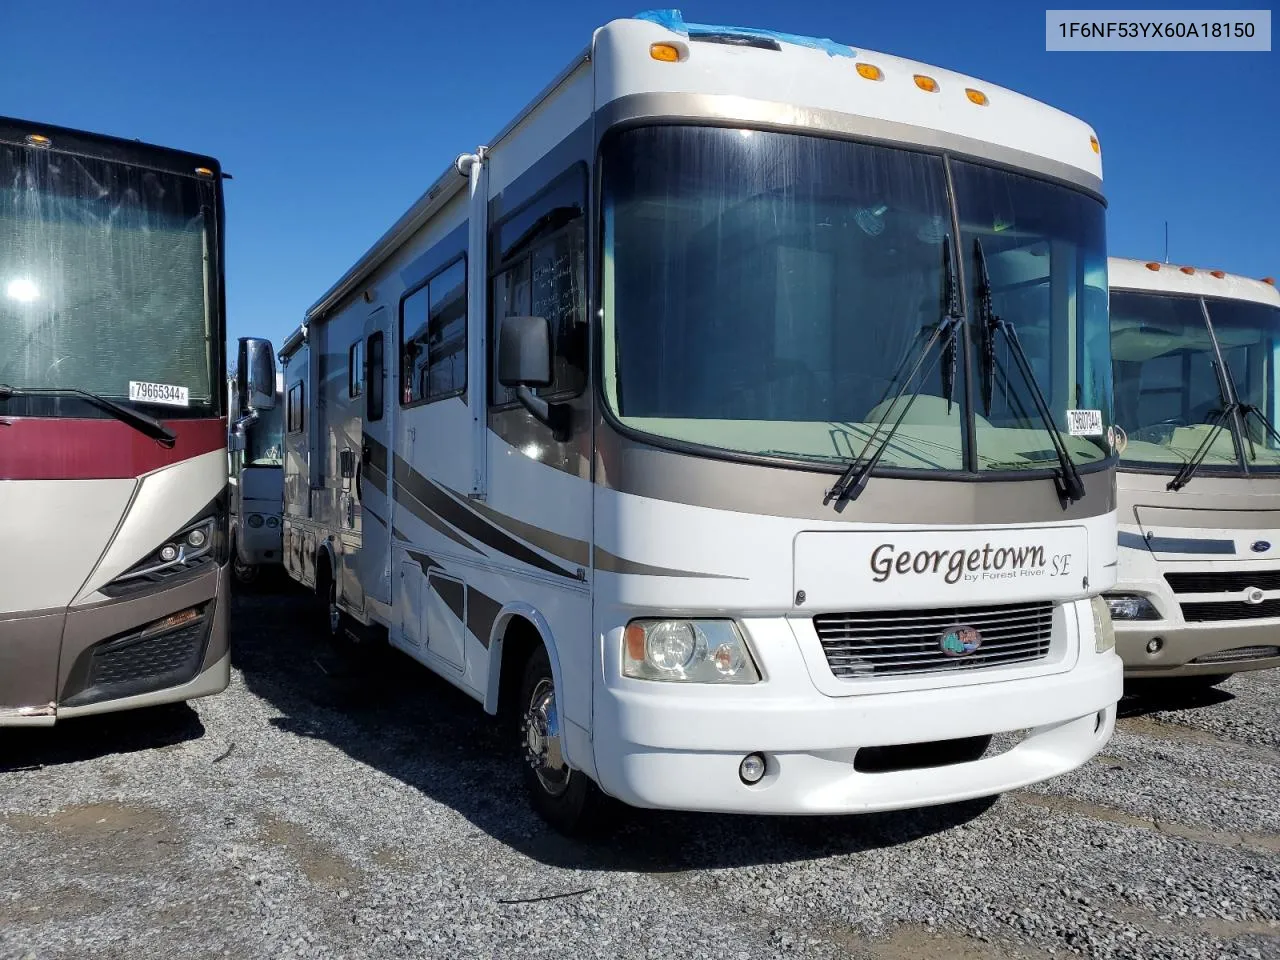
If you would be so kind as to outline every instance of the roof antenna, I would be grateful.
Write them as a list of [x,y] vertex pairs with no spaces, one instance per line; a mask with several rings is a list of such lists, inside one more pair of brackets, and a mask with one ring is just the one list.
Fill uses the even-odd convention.
[[1168,221],[1166,220],[1164,224],[1165,230],[1164,259],[1165,265],[1169,264],[1169,244]]

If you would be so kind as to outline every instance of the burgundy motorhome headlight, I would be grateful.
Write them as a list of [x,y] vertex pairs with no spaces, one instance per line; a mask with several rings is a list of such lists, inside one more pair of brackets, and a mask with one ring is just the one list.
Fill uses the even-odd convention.
[[225,513],[220,499],[209,506],[199,517],[180,528],[143,559],[100,589],[102,593],[113,597],[181,580],[206,566],[222,560],[225,523]]

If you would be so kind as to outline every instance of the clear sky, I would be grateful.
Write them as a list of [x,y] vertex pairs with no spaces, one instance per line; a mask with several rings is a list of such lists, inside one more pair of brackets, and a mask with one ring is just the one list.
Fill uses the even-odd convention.
[[[456,156],[485,142],[588,43],[593,27],[647,7],[643,2],[442,2],[239,0],[199,3],[148,0],[0,0],[0,115],[46,121],[215,155],[235,178],[227,184],[229,339],[255,333],[280,341],[310,305],[388,228]],[[1160,260],[1168,219],[1171,260],[1256,276],[1280,274],[1280,72],[1276,53],[1045,53],[1043,4],[970,2],[698,0],[681,8],[690,21],[742,24],[821,36],[954,69],[1023,92],[1088,120],[1100,134],[1109,212],[1109,249],[1114,254]]]

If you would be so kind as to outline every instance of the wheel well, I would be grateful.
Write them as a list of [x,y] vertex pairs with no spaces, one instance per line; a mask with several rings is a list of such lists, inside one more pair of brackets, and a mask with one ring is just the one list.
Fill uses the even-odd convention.
[[498,709],[499,715],[510,715],[518,706],[519,689],[522,681],[524,664],[537,648],[543,645],[540,634],[529,620],[521,616],[514,616],[507,625],[502,637]]

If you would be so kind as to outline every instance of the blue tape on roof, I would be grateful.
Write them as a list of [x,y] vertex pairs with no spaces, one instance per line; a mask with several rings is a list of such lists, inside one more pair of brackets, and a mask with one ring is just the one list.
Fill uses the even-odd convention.
[[683,36],[695,38],[701,35],[724,34],[760,38],[821,50],[832,56],[853,57],[857,54],[851,47],[823,38],[818,38],[747,27],[687,23],[678,9],[644,11],[635,15],[634,19],[643,20],[655,23]]

